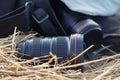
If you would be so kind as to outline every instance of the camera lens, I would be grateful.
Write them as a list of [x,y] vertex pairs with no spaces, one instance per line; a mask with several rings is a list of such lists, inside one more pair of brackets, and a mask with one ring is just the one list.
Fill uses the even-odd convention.
[[[83,51],[83,36],[79,34],[75,34],[73,35],[69,36],[71,37],[59,36],[61,37],[56,37],[48,38],[49,37],[41,38],[35,38],[29,39],[25,41],[19,43],[18,46],[18,52],[21,53],[17,56],[20,57],[24,56],[24,59],[26,55],[26,59],[28,57],[34,58],[32,57],[37,57],[47,55],[50,53],[48,52],[53,52],[51,53],[58,55],[56,56],[61,57],[59,61],[65,60],[70,58],[73,57],[77,56],[79,54]],[[84,58],[82,55],[80,58],[76,59],[76,63],[83,62]]]
[[87,47],[91,45],[92,44],[97,45],[95,44],[100,44],[102,41],[102,32],[101,28],[96,22],[89,18],[89,16],[84,14],[72,11],[62,2],[58,0],[56,2],[56,0],[52,2],[51,0],[51,4],[53,5],[53,8],[55,12],[57,17],[64,29],[68,35],[70,35],[76,33],[83,34],[84,36],[84,40],[86,44]]
[[102,31],[100,27],[97,23],[90,19],[85,19],[87,20],[80,21],[76,24],[74,26],[71,30],[70,33],[77,33],[84,34],[84,40],[87,46],[91,45],[92,44],[96,45],[101,44],[102,40]]

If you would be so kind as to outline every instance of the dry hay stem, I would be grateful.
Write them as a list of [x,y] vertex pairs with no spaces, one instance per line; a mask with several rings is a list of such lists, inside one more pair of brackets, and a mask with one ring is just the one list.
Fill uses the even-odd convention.
[[[50,52],[50,54],[48,55],[43,56],[34,58],[30,60],[23,59],[17,58],[16,54],[18,53],[17,50],[16,46],[19,42],[34,36],[36,33],[31,34],[27,35],[27,37],[24,35],[20,35],[20,31],[19,33],[15,30],[13,35],[8,38],[2,39],[0,41],[0,78],[2,80],[38,80],[38,79],[41,80],[119,80],[120,66],[120,54],[116,54],[112,56],[104,57],[100,59],[89,61],[82,63],[81,63],[74,65],[66,65],[75,59],[81,56],[81,54],[80,54],[74,58],[68,61],[61,64],[58,64],[58,57]],[[83,73],[82,73],[78,70],[79,71],[70,70],[66,70],[67,68],[71,68],[79,66],[83,66],[81,65],[89,65],[91,68],[91,70],[87,70]],[[97,66],[93,65],[98,63],[101,62],[105,64],[100,66],[101,67],[96,67]],[[81,53],[83,54],[93,46],[93,45]],[[95,68],[94,70],[91,66],[95,66]],[[54,62],[55,63],[51,65],[52,62]],[[47,61],[43,63],[42,61]],[[108,60],[113,59],[110,61]],[[3,43],[2,41],[3,39]],[[8,43],[7,41],[8,39]]]

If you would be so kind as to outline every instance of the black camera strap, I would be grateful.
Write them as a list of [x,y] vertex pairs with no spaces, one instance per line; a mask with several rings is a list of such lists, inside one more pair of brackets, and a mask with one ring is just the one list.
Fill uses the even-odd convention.
[[[53,8],[53,4],[51,2],[53,1],[47,0],[32,0],[34,4],[34,10],[32,16],[34,20],[37,24],[39,28],[36,29],[40,29],[40,27],[43,31],[41,32],[43,32],[45,36],[61,36],[65,35],[63,36],[67,35],[65,31],[60,23],[57,18]],[[40,30],[37,30],[38,33]]]
[[44,31],[44,36],[53,36],[57,35],[57,33],[55,29],[53,24],[52,23],[49,19],[49,15],[41,8],[40,8],[36,10],[35,10],[32,15],[33,18],[36,22],[37,23],[39,28],[37,29],[42,29],[43,33]]

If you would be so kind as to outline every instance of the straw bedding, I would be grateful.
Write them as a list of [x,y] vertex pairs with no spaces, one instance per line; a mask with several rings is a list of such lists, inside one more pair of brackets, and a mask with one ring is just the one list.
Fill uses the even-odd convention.
[[[73,59],[70,60],[61,64],[60,64],[57,62],[58,58],[57,56],[50,52],[48,55],[37,57],[28,60],[26,59],[17,58],[17,53],[18,55],[17,48],[18,50],[17,45],[20,41],[22,41],[32,37],[36,35],[36,33],[31,32],[27,34],[22,33],[20,32],[16,32],[16,30],[15,28],[14,34],[6,38],[1,38],[0,41],[0,80],[120,80],[120,54],[115,54],[111,56],[103,56],[100,58],[99,56],[97,59],[93,60],[87,60],[83,63],[80,63],[75,65],[69,64]],[[76,66],[82,66],[82,64],[85,68],[83,73],[82,74],[81,70],[71,70],[68,68],[72,68]],[[81,54],[85,54],[85,51],[93,47],[91,45],[89,48],[82,52],[84,53]],[[70,65],[63,65],[67,63]],[[54,62],[55,63],[51,65],[52,62]],[[77,57],[81,56],[82,55],[78,55]]]

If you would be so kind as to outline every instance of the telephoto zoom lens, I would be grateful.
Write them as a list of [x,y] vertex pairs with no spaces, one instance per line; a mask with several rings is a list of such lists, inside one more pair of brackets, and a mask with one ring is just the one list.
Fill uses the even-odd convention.
[[[83,40],[83,36],[79,34],[73,34],[75,35],[71,35],[70,37],[63,36],[57,37],[47,38],[49,37],[41,38],[35,38],[29,39],[25,41],[19,43],[18,46],[18,52],[21,53],[17,56],[20,57],[24,56],[24,59],[26,55],[26,58],[29,57],[33,58],[34,57],[44,56],[49,54],[49,52],[51,52],[57,56],[57,57],[61,57],[61,58],[57,60],[60,62],[64,60],[68,60],[67,59],[76,57],[79,54],[83,51],[83,44],[84,44]],[[78,63],[82,62],[84,61],[84,57],[82,54],[82,56],[78,58],[75,61],[71,62],[75,64]]]

